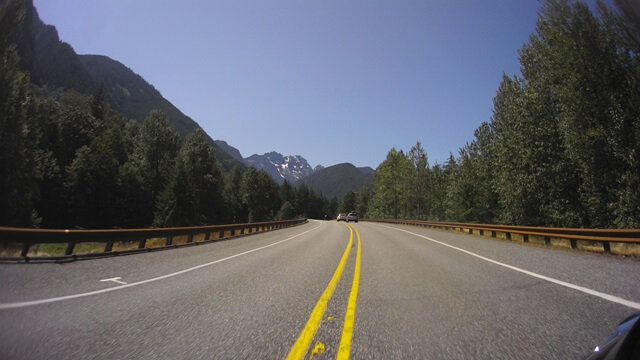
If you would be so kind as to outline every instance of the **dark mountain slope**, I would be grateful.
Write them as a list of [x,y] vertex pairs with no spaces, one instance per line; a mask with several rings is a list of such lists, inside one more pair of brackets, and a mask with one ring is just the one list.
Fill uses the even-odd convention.
[[228,144],[226,141],[222,140],[215,140],[216,145],[222,150],[224,151],[232,157],[240,162],[244,163],[244,159],[238,149]]
[[[12,23],[7,22],[2,24],[2,47],[15,42],[20,61],[20,68],[29,74],[31,83],[36,86],[44,96],[55,95],[68,90],[74,90],[87,95],[95,94],[99,87],[102,87],[106,100],[126,117],[142,122],[151,110],[160,109],[183,137],[199,127],[197,123],[183,113],[161,95],[155,88],[134,72],[122,64],[105,56],[93,55],[78,55],[70,45],[61,41],[54,26],[43,24],[31,0],[0,0],[0,6],[4,14],[2,18],[11,19]],[[207,136],[218,160],[226,170],[236,166],[245,167],[242,163],[237,161],[216,146],[211,138]]]
[[[121,63],[105,56],[97,55],[78,55],[79,59],[94,79],[102,86],[105,96],[111,104],[121,111],[125,116],[142,122],[151,110],[160,109],[174,126],[180,135],[184,137],[200,126],[193,120],[184,114],[170,102],[162,96],[160,92],[147,82],[143,78]],[[207,139],[211,144],[217,158],[226,170],[238,165],[244,165],[235,160],[217,146],[207,134]]]
[[298,184],[302,183],[314,190],[323,194],[329,198],[341,198],[348,190],[359,191],[364,185],[373,185],[374,175],[365,168],[363,172],[350,163],[344,163],[328,167],[318,171],[311,175],[300,180]]
[[97,84],[81,63],[72,47],[68,44],[60,40],[56,28],[50,25],[45,25],[41,20],[31,0],[0,1],[0,6],[6,6],[7,15],[12,17],[18,24],[14,38],[20,58],[20,68],[29,74],[32,83],[48,92],[60,90],[74,89],[83,93],[92,93],[97,89]]

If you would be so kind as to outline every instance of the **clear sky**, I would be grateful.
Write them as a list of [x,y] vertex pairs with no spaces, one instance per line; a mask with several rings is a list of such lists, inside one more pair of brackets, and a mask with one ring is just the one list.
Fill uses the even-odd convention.
[[518,51],[534,31],[539,3],[535,0],[486,0],[356,1],[334,0],[311,1],[295,0],[254,1],[60,0],[34,0],[42,21],[57,27],[61,40],[68,43],[80,54],[102,54],[121,62],[143,77],[184,113],[199,123],[212,138],[224,140],[241,151],[243,157],[273,151],[288,155],[303,155],[312,166],[350,162],[357,166],[377,167],[391,148],[407,150],[420,140],[432,163],[444,161],[472,138],[474,130],[484,121],[490,120],[493,99],[503,72],[512,75],[519,72]]

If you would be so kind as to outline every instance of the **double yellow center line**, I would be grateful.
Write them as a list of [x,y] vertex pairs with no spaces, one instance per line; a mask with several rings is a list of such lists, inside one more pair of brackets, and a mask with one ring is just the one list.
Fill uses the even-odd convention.
[[349,359],[354,326],[356,305],[360,274],[361,254],[361,244],[360,235],[358,231],[349,225],[347,225],[350,231],[349,241],[336,270],[328,285],[313,310],[307,322],[305,327],[300,334],[296,342],[292,347],[287,357],[288,360],[298,360],[304,358],[315,335],[322,321],[323,316],[327,306],[341,277],[352,247],[354,230],[357,236],[357,247],[356,260],[353,280],[344,320],[343,329],[337,356],[340,360]]

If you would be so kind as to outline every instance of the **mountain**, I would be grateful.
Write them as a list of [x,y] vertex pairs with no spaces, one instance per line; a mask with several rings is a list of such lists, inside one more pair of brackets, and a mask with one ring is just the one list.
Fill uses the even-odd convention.
[[[143,78],[121,63],[106,56],[96,55],[77,55],[81,62],[92,77],[101,85],[105,97],[109,103],[121,112],[124,116],[142,122],[150,111],[157,109],[161,110],[181,136],[185,137],[200,126],[194,120],[184,114],[170,102],[162,96],[160,92],[147,82]],[[224,169],[228,170],[237,165],[243,166],[237,161],[217,146],[213,140],[207,135],[207,139],[211,144],[217,159],[222,165]]]
[[373,175],[375,172],[375,170],[373,168],[369,167],[361,167],[357,168],[359,171],[365,174],[369,174]]
[[240,162],[244,164],[245,162],[243,157],[238,149],[230,145],[225,141],[221,140],[216,140],[214,141],[219,148],[224,151],[233,158]]
[[99,86],[81,63],[72,47],[67,43],[60,41],[56,27],[49,25],[45,25],[39,17],[36,9],[33,5],[32,0],[21,1],[1,0],[0,4],[7,13],[5,18],[16,22],[16,27],[8,25],[16,30],[15,37],[18,53],[20,57],[20,66],[21,70],[29,73],[31,83],[46,92],[52,92],[61,89],[74,89],[82,93],[92,93]]
[[256,169],[266,171],[278,184],[282,184],[286,180],[293,183],[313,173],[313,169],[308,163],[306,159],[299,155],[285,156],[276,152],[272,152],[261,155],[256,154],[244,159],[246,165],[255,167]]
[[349,163],[342,163],[322,169],[300,180],[297,184],[304,184],[308,187],[320,193],[329,198],[340,198],[349,190],[358,191],[364,186],[372,186],[374,179],[374,171],[369,167],[361,168],[357,168],[353,165]]
[[[29,74],[31,83],[46,95],[55,95],[68,90],[74,90],[91,96],[101,87],[107,102],[128,118],[143,122],[149,112],[155,109],[161,109],[169,121],[183,138],[199,126],[195,121],[184,114],[166,99],[148,82],[121,63],[105,56],[95,55],[78,55],[70,45],[60,40],[55,26],[43,24],[31,0],[20,1],[0,0],[0,7],[6,5],[7,17],[18,23],[16,39],[21,69]],[[219,162],[227,170],[242,163],[237,161],[223,151],[207,136]]]

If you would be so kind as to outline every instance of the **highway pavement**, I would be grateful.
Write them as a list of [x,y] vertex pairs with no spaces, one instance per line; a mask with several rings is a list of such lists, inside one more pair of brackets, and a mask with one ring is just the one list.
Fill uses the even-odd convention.
[[64,263],[0,264],[0,359],[398,359],[580,359],[606,340],[621,319],[640,310],[640,261],[636,259],[531,246],[461,234],[406,226],[363,222],[346,224],[333,221],[311,221],[305,225],[203,245],[149,253]]

